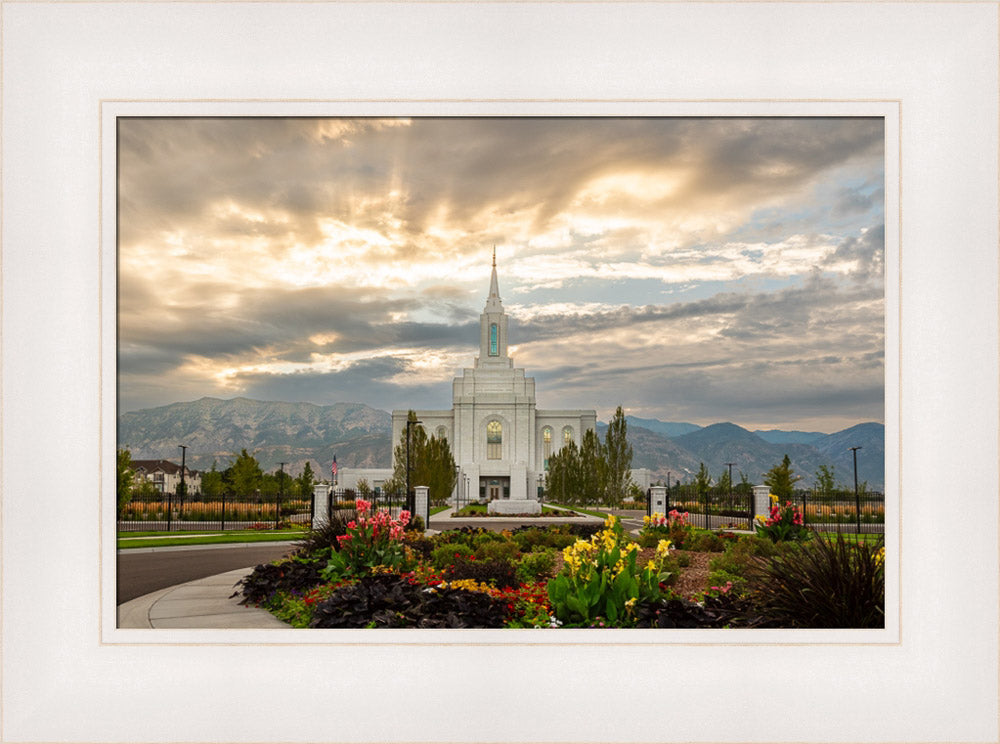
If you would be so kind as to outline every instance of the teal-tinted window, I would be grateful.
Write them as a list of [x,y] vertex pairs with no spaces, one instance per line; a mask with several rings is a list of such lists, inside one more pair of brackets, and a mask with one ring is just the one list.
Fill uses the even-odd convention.
[[499,421],[493,420],[488,423],[487,428],[487,459],[493,460],[497,460],[501,459],[502,453],[502,426]]
[[498,356],[498,329],[496,324],[490,324],[490,347],[489,356]]

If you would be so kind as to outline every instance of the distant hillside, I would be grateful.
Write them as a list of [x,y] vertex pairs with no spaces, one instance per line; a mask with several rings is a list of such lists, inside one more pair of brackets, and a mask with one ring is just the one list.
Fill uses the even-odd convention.
[[187,445],[187,463],[195,469],[210,469],[214,460],[221,470],[243,448],[256,455],[265,470],[275,469],[281,461],[287,462],[286,472],[299,473],[307,460],[316,473],[326,473],[335,453],[340,466],[383,467],[391,460],[391,414],[362,404],[342,403],[326,406],[303,403],[267,402],[241,398],[222,400],[207,397],[196,401],[125,413],[119,416],[118,440],[120,447],[128,447],[135,459],[163,458],[180,462],[179,444]]
[[[795,473],[802,477],[801,486],[810,487],[821,464],[832,468],[838,483],[847,486],[853,485],[853,464],[848,446],[860,446],[858,465],[858,481],[867,481],[869,488],[881,491],[884,487],[884,426],[876,423],[859,425],[831,435],[822,435],[812,444],[768,442],[757,434],[731,423],[717,423],[673,438],[633,425],[628,427],[629,439],[633,446],[633,467],[648,467],[657,478],[664,479],[669,471],[673,480],[690,480],[704,462],[714,481],[727,469],[726,463],[733,462],[733,479],[739,481],[741,472],[752,483],[760,483],[765,473],[780,462],[787,453]],[[599,423],[597,432],[603,437],[607,427]]]
[[[287,472],[298,475],[307,460],[318,475],[327,476],[334,453],[342,467],[391,467],[391,414],[361,404],[341,403],[325,406],[302,403],[265,402],[239,398],[228,400],[204,398],[196,401],[120,414],[118,446],[130,448],[134,459],[165,459],[180,462],[179,444],[187,445],[187,462],[193,469],[210,469],[214,460],[222,470],[243,447],[256,456],[265,470],[273,470],[283,461]],[[787,453],[804,486],[810,485],[820,465],[832,466],[839,484],[853,485],[853,461],[849,447],[858,446],[858,476],[876,491],[884,488],[884,425],[869,422],[805,443],[795,442],[796,432],[768,432],[772,439],[787,434],[789,441],[775,443],[732,423],[719,423],[704,427],[628,417],[628,436],[633,448],[633,467],[650,469],[656,478],[665,480],[669,471],[673,482],[691,480],[703,461],[716,480],[731,461],[735,480],[741,472],[754,484]],[[607,424],[598,423],[598,434],[604,438]],[[637,424],[645,420],[660,431]],[[673,437],[668,431],[684,431]]]
[[677,437],[697,430],[703,427],[691,423],[671,422],[666,422],[655,419],[647,419],[631,416],[626,416],[626,422],[629,427],[636,426],[658,434],[670,437]]
[[828,435],[821,432],[813,432],[773,430],[755,430],[753,433],[768,442],[774,444],[812,444]]

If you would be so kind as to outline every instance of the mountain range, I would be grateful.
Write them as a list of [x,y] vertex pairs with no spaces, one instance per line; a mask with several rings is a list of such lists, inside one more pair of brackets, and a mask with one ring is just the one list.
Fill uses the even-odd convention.
[[[180,459],[179,444],[187,445],[187,464],[195,469],[225,468],[242,448],[255,455],[265,470],[274,470],[284,461],[286,473],[299,474],[307,461],[318,475],[326,475],[335,454],[341,467],[391,467],[391,414],[362,404],[342,403],[324,406],[306,403],[268,402],[239,398],[224,400],[205,397],[200,400],[123,413],[118,418],[118,447],[130,449],[133,459]],[[850,447],[858,447],[858,478],[875,491],[884,487],[884,425],[875,422],[863,423],[832,434],[783,430],[751,431],[729,422],[704,426],[628,416],[628,437],[633,449],[633,468],[649,468],[655,479],[690,480],[704,461],[714,479],[719,477],[731,461],[736,482],[742,473],[752,484],[761,482],[762,475],[789,454],[794,472],[802,477],[801,485],[809,486],[821,464],[832,468],[838,483],[853,486],[853,457]],[[598,434],[603,437],[607,424],[598,423]]]

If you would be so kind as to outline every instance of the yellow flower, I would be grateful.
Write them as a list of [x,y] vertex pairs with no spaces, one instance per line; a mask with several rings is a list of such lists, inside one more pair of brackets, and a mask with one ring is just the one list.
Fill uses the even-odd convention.
[[774,494],[773,493],[768,495],[772,503],[777,503],[778,501],[778,497]]
[[671,545],[672,544],[670,540],[660,540],[657,545],[655,554],[656,558],[661,559],[665,557],[669,554],[669,550]]
[[885,550],[884,545],[875,556],[876,565],[880,566],[884,564],[885,554]]

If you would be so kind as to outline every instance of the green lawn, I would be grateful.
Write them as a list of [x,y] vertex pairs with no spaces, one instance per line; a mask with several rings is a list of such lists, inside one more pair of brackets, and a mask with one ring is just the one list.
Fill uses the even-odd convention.
[[236,543],[279,541],[295,541],[305,536],[306,532],[302,530],[211,532],[205,530],[197,532],[154,532],[138,533],[118,532],[118,549],[162,547],[189,545]]
[[574,506],[552,503],[551,506],[567,509],[591,516],[606,519],[610,513],[606,511],[601,511]]

